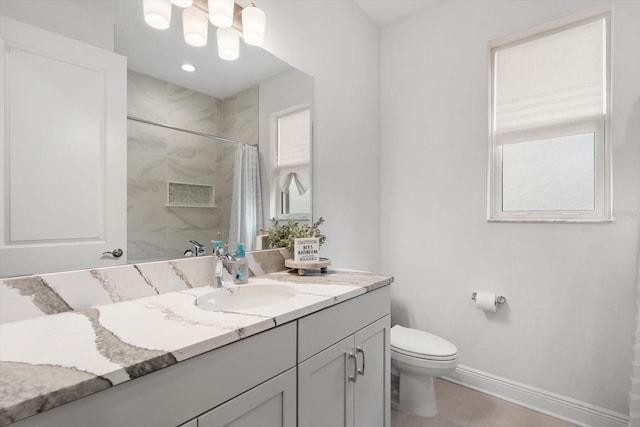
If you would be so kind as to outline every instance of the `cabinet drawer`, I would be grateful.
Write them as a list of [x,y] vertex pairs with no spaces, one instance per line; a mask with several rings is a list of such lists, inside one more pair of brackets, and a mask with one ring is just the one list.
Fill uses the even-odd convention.
[[298,320],[298,362],[301,362],[382,317],[390,313],[390,287],[387,286],[323,310]]

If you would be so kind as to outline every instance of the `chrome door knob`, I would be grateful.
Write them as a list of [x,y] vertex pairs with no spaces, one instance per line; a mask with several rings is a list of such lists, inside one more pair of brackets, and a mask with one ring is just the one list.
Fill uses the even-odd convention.
[[117,248],[111,251],[103,252],[103,255],[109,254],[116,258],[118,258],[122,256],[123,254],[123,250],[119,248]]

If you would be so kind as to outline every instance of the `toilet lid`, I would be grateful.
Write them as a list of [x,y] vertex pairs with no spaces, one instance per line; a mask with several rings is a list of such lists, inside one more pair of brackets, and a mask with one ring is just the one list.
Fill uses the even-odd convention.
[[422,331],[396,325],[391,328],[390,346],[392,350],[406,355],[418,358],[434,360],[449,360],[457,358],[457,347],[448,341],[435,335]]

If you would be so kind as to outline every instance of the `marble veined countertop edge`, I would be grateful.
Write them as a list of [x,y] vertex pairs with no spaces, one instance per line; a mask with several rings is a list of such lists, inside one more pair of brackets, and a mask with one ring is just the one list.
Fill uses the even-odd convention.
[[240,310],[218,312],[202,310],[194,304],[196,299],[214,290],[210,287],[200,287],[93,307],[86,309],[0,324],[0,427],[6,426],[32,415],[64,404],[240,340],[390,284],[394,278],[375,274],[350,270],[333,270],[327,275],[298,276],[287,272],[272,273],[250,279],[251,284],[283,284],[295,288],[297,293],[290,299],[270,305]]

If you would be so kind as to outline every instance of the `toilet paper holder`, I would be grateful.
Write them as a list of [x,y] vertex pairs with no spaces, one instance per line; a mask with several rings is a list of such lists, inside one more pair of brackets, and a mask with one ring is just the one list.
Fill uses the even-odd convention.
[[[502,304],[506,303],[506,298],[503,296],[496,296],[495,300],[496,304]],[[473,292],[471,296],[471,299],[475,301],[476,300],[477,292]]]

